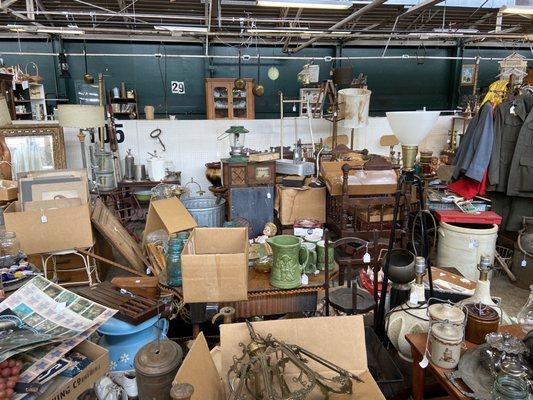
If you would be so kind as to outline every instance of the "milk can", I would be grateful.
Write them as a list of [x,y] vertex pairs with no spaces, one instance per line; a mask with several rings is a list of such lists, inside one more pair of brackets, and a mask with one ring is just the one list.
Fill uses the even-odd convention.
[[437,322],[431,326],[431,360],[433,364],[439,367],[447,369],[453,369],[457,367],[461,354],[461,350],[463,343],[463,337],[464,333],[462,324],[457,324],[446,321],[441,322]]
[[134,363],[137,380],[139,400],[170,400],[170,393],[173,380],[181,364],[183,356],[183,352],[180,346],[176,343],[170,340],[156,341],[158,340],[149,343],[142,347],[135,357]]

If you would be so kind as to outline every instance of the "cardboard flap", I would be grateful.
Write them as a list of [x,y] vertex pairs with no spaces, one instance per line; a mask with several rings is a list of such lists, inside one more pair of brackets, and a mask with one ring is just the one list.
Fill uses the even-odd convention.
[[172,197],[173,198],[151,201],[148,213],[144,235],[146,236],[147,234],[159,229],[165,229],[169,234],[194,228],[198,225],[192,216],[178,198]]
[[223,400],[225,397],[223,384],[209,351],[207,343],[202,331],[194,342],[178,371],[172,385],[180,383],[187,383],[193,385],[194,391],[191,400]]
[[[323,317],[254,322],[252,324],[257,334],[265,337],[270,333],[276,338],[289,344],[294,344],[306,349],[347,370],[359,375],[367,369],[367,364],[363,318],[362,316],[344,316],[342,317]],[[242,354],[242,350],[238,343],[248,344],[251,340],[245,322],[236,324],[224,324],[220,326],[220,333],[221,347],[223,351],[222,360],[222,370],[227,372],[233,363],[233,355]],[[318,372],[326,371],[317,364],[310,363],[311,368]]]

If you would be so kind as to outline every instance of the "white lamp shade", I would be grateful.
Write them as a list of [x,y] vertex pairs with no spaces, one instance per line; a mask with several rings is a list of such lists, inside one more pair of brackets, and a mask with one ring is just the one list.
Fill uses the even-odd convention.
[[65,128],[93,128],[105,126],[105,114],[103,106],[85,105],[58,105],[58,115],[59,125]]
[[6,99],[4,97],[0,97],[0,126],[8,125],[12,124],[11,116],[9,110]]
[[344,128],[356,129],[364,127],[368,125],[368,121],[370,98],[372,92],[370,90],[361,88],[346,88],[338,91],[339,104],[343,105],[339,108],[339,117],[342,119],[340,123]]
[[427,136],[436,123],[440,114],[438,111],[410,111],[406,112],[387,112],[386,115],[390,126],[393,132],[403,146],[418,146],[423,139]]

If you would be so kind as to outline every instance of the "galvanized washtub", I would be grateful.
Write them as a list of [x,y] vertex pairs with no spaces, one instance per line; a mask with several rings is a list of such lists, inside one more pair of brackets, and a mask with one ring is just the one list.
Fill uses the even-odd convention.
[[196,221],[199,227],[222,227],[225,219],[225,199],[208,196],[206,197],[201,196],[199,197],[181,197],[182,202]]

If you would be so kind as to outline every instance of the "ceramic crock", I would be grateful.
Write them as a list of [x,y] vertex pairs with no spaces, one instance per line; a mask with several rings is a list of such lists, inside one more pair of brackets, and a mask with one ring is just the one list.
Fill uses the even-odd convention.
[[451,304],[445,303],[438,303],[428,306],[428,314],[430,318],[430,324],[437,322],[448,321],[452,323],[459,324],[463,324],[465,320],[466,316],[462,309],[458,307]]
[[[266,239],[267,243],[271,246],[273,254],[273,260],[270,281],[272,286],[284,289],[292,289],[300,286],[302,273],[309,258],[309,251],[303,244],[303,240],[298,237],[290,235],[280,235]],[[304,261],[300,264],[300,255],[303,250],[304,257]]]
[[468,314],[465,335],[465,340],[477,344],[481,344],[485,342],[485,338],[488,333],[497,332],[500,318],[498,312],[492,307],[479,303],[475,304],[470,304],[466,305],[467,313]]
[[452,369],[457,367],[461,354],[461,350],[463,342],[463,325],[459,325],[446,322],[437,322],[431,326],[431,362],[436,366],[447,369]]
[[114,372],[123,371],[130,371],[134,369],[134,358],[138,351],[146,344],[157,339],[159,337],[161,340],[166,339],[169,325],[168,320],[164,319],[159,320],[157,315],[140,324],[133,325],[115,318],[111,318],[97,330],[102,336],[98,344],[109,351],[109,359],[110,371]]

